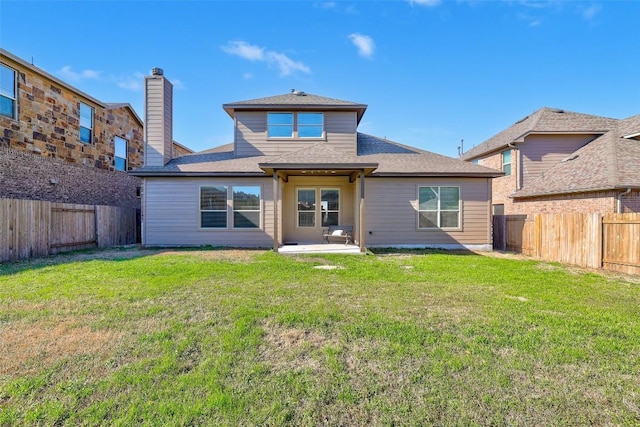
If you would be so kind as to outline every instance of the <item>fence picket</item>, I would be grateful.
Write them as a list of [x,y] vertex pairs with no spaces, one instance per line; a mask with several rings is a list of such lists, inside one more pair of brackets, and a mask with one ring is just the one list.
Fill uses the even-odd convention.
[[103,247],[136,243],[137,231],[137,209],[106,206],[80,205],[30,200],[8,199],[0,199],[0,262],[36,257],[66,251],[86,248]]

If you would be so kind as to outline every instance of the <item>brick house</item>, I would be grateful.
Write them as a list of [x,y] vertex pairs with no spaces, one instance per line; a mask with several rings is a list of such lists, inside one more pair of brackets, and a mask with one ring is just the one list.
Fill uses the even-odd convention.
[[44,200],[58,202],[105,205],[140,208],[140,179],[126,172],[142,166],[144,149],[143,122],[128,103],[106,103],[96,99],[5,50],[0,49],[0,180],[0,198]]
[[542,108],[465,153],[460,158],[474,163],[503,171],[505,176],[494,178],[492,185],[492,214],[519,215],[537,213],[561,213],[570,212],[593,213],[640,212],[640,126],[640,115],[621,120],[548,108]]

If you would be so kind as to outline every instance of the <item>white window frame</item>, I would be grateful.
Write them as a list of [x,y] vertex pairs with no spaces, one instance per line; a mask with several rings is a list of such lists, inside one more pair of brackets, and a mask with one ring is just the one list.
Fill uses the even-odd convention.
[[[243,184],[231,184],[227,182],[222,183],[213,182],[200,185],[198,191],[198,224],[199,230],[208,232],[225,231],[242,231],[246,232],[261,231],[264,229],[264,190],[263,185],[251,183]],[[244,211],[234,209],[234,200],[233,196],[235,188],[241,188],[246,187],[259,188],[260,195],[259,210],[259,227],[236,227],[234,223],[234,213]],[[202,195],[202,188],[222,187],[226,188],[225,209],[202,209],[201,199]],[[225,212],[225,227],[203,227],[202,222],[202,212]],[[257,210],[251,210],[252,213]]]
[[[317,228],[318,224],[317,218],[318,204],[317,202],[318,198],[318,189],[314,187],[296,187],[296,226],[299,228],[309,229],[313,229]],[[314,191],[314,210],[299,210],[299,190]],[[314,220],[312,226],[300,225],[300,212],[312,212]]]
[[[296,187],[295,191],[296,197],[296,227],[304,229],[316,229],[329,227],[330,226],[324,224],[322,213],[326,212],[338,212],[338,226],[341,222],[342,206],[342,192],[340,187],[318,187],[302,186],[300,187]],[[322,191],[338,191],[338,210],[323,210],[322,203]],[[314,191],[314,210],[301,210],[298,208],[299,204],[299,191],[301,190]],[[300,225],[300,212],[313,212],[314,217],[313,226]]]
[[[226,184],[220,184],[212,183],[205,185],[200,185],[198,193],[198,220],[199,228],[203,230],[228,230],[230,225],[229,222],[229,196],[230,186]],[[205,188],[210,188],[212,187],[221,187],[225,188],[226,193],[225,202],[225,209],[202,209],[202,190]],[[225,227],[207,227],[203,226],[202,215],[203,212],[225,212]]]
[[327,206],[326,213],[337,212],[338,214],[338,220],[336,225],[340,225],[341,221],[341,208],[342,204],[341,197],[342,197],[340,188],[319,188],[320,198],[320,203],[317,205],[320,210],[320,227],[325,228],[330,225],[325,225],[322,216],[323,211],[322,202],[323,204],[322,197],[322,191],[338,191],[338,210],[329,210]]
[[[114,169],[120,171],[128,171],[128,155],[129,141],[126,139],[118,136],[114,136]],[[124,149],[125,157],[117,156],[117,149],[118,139],[124,143]],[[117,166],[117,159],[124,159],[124,169],[119,169]]]
[[[295,122],[296,116],[294,112],[288,111],[271,111],[267,113],[267,137],[270,139],[293,139],[295,134]],[[269,119],[271,115],[291,115],[291,124],[271,124]],[[288,127],[291,126],[291,134],[288,136],[280,136],[276,135],[272,136],[270,131],[272,127],[278,128],[279,127]]]
[[[253,230],[262,230],[263,226],[262,222],[263,216],[263,189],[261,185],[248,185],[236,185],[230,186],[230,192],[231,198],[230,202],[231,206],[231,224],[233,229],[238,230],[248,231]],[[258,209],[236,209],[235,204],[234,193],[237,188],[259,188],[259,198]],[[259,216],[258,221],[257,227],[240,227],[236,226],[235,221],[235,212],[255,212],[257,211]]]
[[[417,209],[416,226],[418,230],[462,230],[462,196],[461,187],[456,185],[417,185],[416,195]],[[438,191],[437,196],[437,210],[432,210],[420,209],[420,188],[437,188]],[[441,196],[440,196],[442,188],[458,188],[458,210],[446,209],[441,209]],[[423,212],[436,212],[437,223],[437,227],[420,227],[420,214]],[[453,227],[441,227],[441,212],[457,212],[457,226]]]
[[[290,111],[268,111],[266,119],[267,127],[266,134],[267,132],[267,139],[274,140],[283,139],[292,140],[290,139],[309,140],[323,140],[326,138],[325,121],[325,113],[321,111],[300,111],[296,112]],[[302,114],[319,114],[322,116],[321,131],[319,136],[300,136],[300,127],[308,126],[309,127],[315,127],[319,125],[315,124],[305,125],[300,125],[299,120],[299,116]],[[292,119],[292,124],[271,124],[269,119],[271,114],[276,115],[280,114],[283,115],[291,115]],[[286,136],[271,136],[271,127],[288,127],[291,126],[291,134]]]
[[[298,138],[303,139],[320,139],[324,138],[325,134],[325,117],[323,112],[317,111],[301,111],[296,113],[295,118],[295,124],[294,133]],[[317,127],[317,124],[305,124],[301,125],[299,121],[299,116],[306,114],[320,114],[322,119],[320,124],[321,130],[319,136],[300,136],[300,131],[301,127]]]
[[10,67],[3,63],[0,63],[0,66],[13,73],[13,94],[4,93],[0,87],[0,98],[5,98],[11,100],[12,108],[11,115],[1,114],[3,117],[7,117],[14,120],[17,118],[18,90],[17,79],[18,81],[18,71]]
[[[93,144],[94,129],[95,115],[95,109],[91,106],[83,102],[79,102],[79,141],[86,144]],[[87,107],[91,113],[90,118],[90,127],[84,126],[82,123],[82,107],[83,105]],[[82,128],[89,130],[89,141],[83,141],[82,138],[82,131],[81,133]]]
[[[511,149],[508,149],[501,152],[502,171],[505,172],[505,176],[510,176],[512,173],[512,166],[513,154]],[[505,154],[508,153],[509,157],[509,162],[505,162]],[[509,168],[509,172],[507,174],[505,168],[508,164]]]

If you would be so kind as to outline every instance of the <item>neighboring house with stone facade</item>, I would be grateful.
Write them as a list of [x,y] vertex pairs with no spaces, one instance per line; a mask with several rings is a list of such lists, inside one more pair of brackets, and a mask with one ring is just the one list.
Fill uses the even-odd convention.
[[224,104],[223,109],[234,122],[234,142],[206,151],[176,158],[171,157],[172,127],[172,86],[160,69],[155,69],[152,76],[145,77],[146,131],[145,166],[131,173],[143,178],[143,244],[151,246],[196,245],[272,247],[277,251],[282,245],[320,243],[330,227],[336,228],[327,236],[345,244],[344,236],[334,236],[352,228],[352,240],[361,248],[377,246],[491,249],[491,179],[502,174],[498,171],[358,132],[358,126],[366,110],[367,105],[294,91],[281,95]]
[[79,90],[5,50],[0,49],[0,183],[0,198],[43,200],[57,202],[104,205],[139,208],[141,179],[126,172],[142,166],[144,153],[143,122],[128,103],[105,103]]
[[640,122],[640,115],[621,120],[548,108],[542,108],[477,146],[462,155],[461,159],[503,171],[506,175],[493,179],[493,191],[492,210],[494,214],[517,215],[521,214],[578,212],[585,213],[609,213],[640,212]]

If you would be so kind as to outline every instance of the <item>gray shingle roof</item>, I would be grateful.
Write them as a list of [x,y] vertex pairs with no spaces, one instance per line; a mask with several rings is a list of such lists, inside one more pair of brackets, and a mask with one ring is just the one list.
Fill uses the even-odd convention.
[[460,158],[464,160],[469,160],[500,149],[505,147],[510,143],[522,142],[526,135],[532,133],[549,133],[560,132],[587,133],[602,134],[614,127],[619,120],[597,116],[544,107],[527,116],[501,132],[463,154]]
[[291,169],[297,166],[319,166],[327,165],[360,168],[374,170],[372,176],[404,176],[409,175],[432,176],[480,176],[484,177],[499,176],[502,172],[460,160],[433,153],[372,136],[358,133],[358,147],[357,154],[350,154],[335,150],[322,143],[297,151],[277,156],[235,157],[233,150],[233,143],[202,152],[183,156],[172,160],[161,168],[143,167],[132,172],[133,175],[145,176],[164,175],[224,175],[228,176],[249,175],[268,176],[260,167],[261,164],[265,169],[280,165],[288,165]]
[[235,110],[258,110],[281,109],[302,109],[341,110],[352,110],[357,112],[358,123],[359,122],[368,106],[364,104],[324,97],[299,91],[292,91],[292,92],[280,95],[235,102],[223,104],[223,108],[233,119]]
[[548,169],[539,177],[522,189],[514,193],[511,197],[518,198],[558,194],[564,194],[599,191],[627,188],[640,188],[640,141],[622,138],[624,134],[616,127],[573,153],[562,161]]

